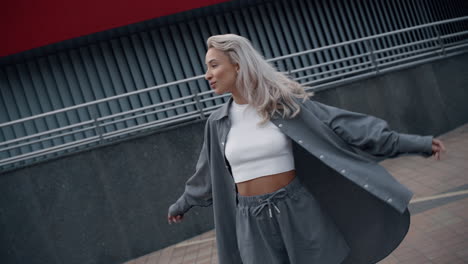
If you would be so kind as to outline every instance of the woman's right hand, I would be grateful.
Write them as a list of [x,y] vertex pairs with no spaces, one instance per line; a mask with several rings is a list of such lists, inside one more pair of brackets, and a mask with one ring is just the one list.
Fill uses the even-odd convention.
[[182,221],[183,217],[183,214],[174,216],[168,215],[168,223],[171,224],[174,222],[174,223],[178,223]]

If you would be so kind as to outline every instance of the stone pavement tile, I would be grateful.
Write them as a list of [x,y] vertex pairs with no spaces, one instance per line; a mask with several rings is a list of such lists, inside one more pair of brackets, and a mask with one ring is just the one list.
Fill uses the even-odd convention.
[[175,256],[171,257],[171,258],[168,263],[169,264],[182,264],[183,262],[184,256],[182,255],[180,256]]
[[195,263],[198,264],[211,264],[212,263],[210,258],[209,260],[208,258],[208,260],[197,262]]
[[198,245],[188,246],[187,248],[184,255],[183,263],[192,263],[196,262],[197,257],[198,253]]
[[467,262],[465,263],[468,263],[468,245],[464,245],[464,248],[462,248],[456,251],[456,253],[455,253],[457,257]]
[[129,261],[130,262],[125,262],[125,264],[145,264],[148,256],[147,255],[143,255],[145,256],[142,256],[133,260]]
[[399,262],[408,260],[412,260],[424,257],[421,253],[414,249],[410,247],[400,247],[397,249],[392,253],[393,255]]
[[399,181],[413,192],[415,197],[420,197],[432,195],[438,192],[433,188],[432,187],[428,187],[414,180],[410,179],[411,180],[404,180],[406,181],[401,180]]
[[[453,175],[457,176],[460,175],[460,168],[449,163],[443,161],[445,161],[446,160],[442,160],[442,162],[434,163],[429,164],[429,166],[437,171],[442,175],[447,175],[448,173],[451,177]],[[452,160],[453,155],[449,153],[448,158],[449,156]]]
[[163,251],[157,251],[147,255],[147,258],[145,264],[155,263],[159,263],[161,262],[160,260],[162,252]]
[[460,200],[452,202],[448,204],[431,209],[422,213],[416,214],[411,216],[411,224],[407,235],[404,240],[392,254],[378,264],[391,263],[399,264],[408,263],[468,263],[468,217],[456,215],[455,212],[466,211],[468,203],[468,197]]
[[452,254],[452,252],[449,252],[445,254],[431,260],[433,262],[431,263],[444,264],[462,264],[467,263],[462,259],[461,259],[455,255]]
[[468,242],[468,225],[466,223],[466,219],[465,221],[454,224],[451,226],[452,230],[460,235],[464,236],[467,240]]
[[[214,239],[215,235],[214,230],[199,235],[182,242],[144,256],[139,258],[144,260],[137,264],[182,264],[191,263],[195,264],[212,263],[214,253],[216,253],[213,249],[215,245]],[[218,256],[214,255],[215,259]]]
[[200,248],[197,255],[197,260],[205,259],[207,258],[211,258],[212,250],[212,245],[207,245],[209,246],[201,247]]
[[196,263],[211,262],[212,257],[211,252],[211,250],[207,250],[209,251],[206,251],[206,253],[203,253],[198,256],[197,255]]
[[399,262],[399,261],[395,256],[391,255],[389,256],[383,260],[378,263],[380,264],[398,264]]
[[159,262],[151,262],[148,264],[169,264],[171,260],[172,256],[173,248],[171,247],[169,247],[162,250],[160,250],[160,255],[158,261]]

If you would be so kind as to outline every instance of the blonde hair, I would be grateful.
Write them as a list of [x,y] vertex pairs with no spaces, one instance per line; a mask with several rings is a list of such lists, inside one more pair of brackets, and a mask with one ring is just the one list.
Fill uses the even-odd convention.
[[230,58],[231,63],[239,65],[239,70],[236,81],[236,87],[241,95],[247,100],[249,104],[256,108],[261,117],[263,118],[260,124],[265,124],[276,112],[282,115],[283,118],[294,118],[300,111],[300,107],[293,99],[293,97],[300,98],[304,101],[308,99],[308,95],[301,84],[289,78],[283,73],[278,71],[268,62],[263,57],[252,45],[248,39],[234,34],[226,34],[212,36],[207,39],[207,49],[214,48],[223,52]]

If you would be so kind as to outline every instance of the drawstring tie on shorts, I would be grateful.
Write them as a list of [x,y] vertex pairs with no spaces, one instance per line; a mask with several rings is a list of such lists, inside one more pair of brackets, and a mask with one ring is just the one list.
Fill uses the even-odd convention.
[[285,189],[281,189],[271,195],[270,197],[262,201],[260,199],[261,203],[253,209],[253,214],[256,216],[261,213],[262,210],[267,206],[268,206],[270,219],[271,217],[272,219],[272,211],[271,207],[273,204],[273,206],[278,213],[280,213],[280,211],[278,207],[272,201],[273,198],[280,198],[285,197],[287,193]]

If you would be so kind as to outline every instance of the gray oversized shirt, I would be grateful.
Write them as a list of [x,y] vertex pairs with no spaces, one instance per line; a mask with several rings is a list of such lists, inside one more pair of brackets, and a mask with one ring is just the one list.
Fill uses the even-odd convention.
[[[397,181],[377,161],[406,154],[414,154],[429,157],[432,153],[432,137],[398,133],[389,129],[387,122],[376,117],[334,107],[309,99],[304,102],[300,99],[294,98],[301,107],[301,113],[292,119],[286,119],[276,115],[270,120],[293,141],[294,156],[297,175],[319,201],[322,207],[327,211],[344,234],[351,249],[349,263],[374,263],[388,255],[403,239],[409,227],[409,215],[407,207],[413,193]],[[169,215],[185,214],[192,206],[213,206],[219,263],[241,263],[236,237],[235,222],[236,188],[228,162],[224,157],[226,137],[230,129],[229,108],[233,97],[210,115],[205,126],[204,141],[196,167],[195,173],[187,180],[184,193],[169,209]]]

